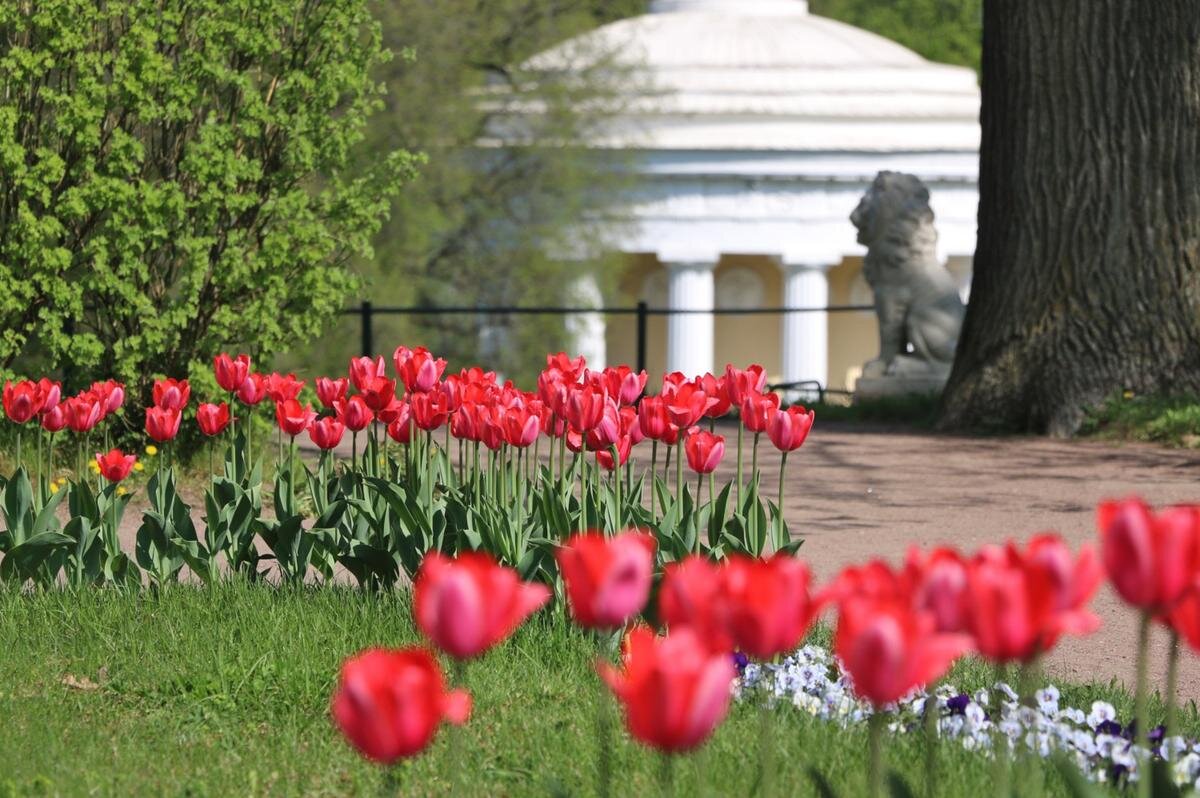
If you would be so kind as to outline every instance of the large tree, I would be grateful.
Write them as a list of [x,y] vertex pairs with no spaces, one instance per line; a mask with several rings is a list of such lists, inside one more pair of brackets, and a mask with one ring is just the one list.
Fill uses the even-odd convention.
[[953,373],[943,397],[942,424],[947,427],[984,427],[1067,435],[1078,429],[1086,409],[1123,388],[1141,393],[1200,390],[1200,6],[1192,0],[1158,0],[1152,3],[1104,0],[986,0],[984,22],[979,234],[971,299]]

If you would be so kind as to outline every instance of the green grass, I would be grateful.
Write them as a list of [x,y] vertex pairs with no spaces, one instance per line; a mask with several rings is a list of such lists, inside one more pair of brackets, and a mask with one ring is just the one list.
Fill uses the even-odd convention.
[[[415,643],[406,594],[371,596],[352,589],[326,588],[295,591],[232,585],[213,589],[175,588],[158,597],[99,590],[24,595],[0,589],[0,795],[386,795],[382,771],[363,761],[343,743],[328,719],[328,700],[342,658],[368,645]],[[550,611],[531,622],[507,643],[470,667],[467,678],[476,709],[465,730],[464,759],[450,762],[445,733],[428,754],[404,766],[400,775],[406,795],[446,795],[455,772],[463,772],[468,795],[592,795],[597,687],[592,668],[594,642]],[[866,735],[863,729],[842,730],[787,707],[777,714],[776,783],[780,796],[813,794],[804,770],[811,765],[828,775],[841,795],[862,795],[866,788]],[[758,754],[759,714],[754,706],[738,705],[706,750],[676,766],[676,794],[698,794],[701,777],[715,795],[750,795]],[[949,743],[941,751],[939,795],[992,794],[991,764]],[[622,735],[617,745],[615,795],[654,795],[660,761]],[[889,762],[919,787],[922,761],[920,739],[912,734],[890,743]],[[1112,687],[1080,686],[1064,689],[1064,700],[1086,709],[1095,697],[1110,700],[1128,717],[1130,698]],[[952,676],[961,688],[981,687],[992,674],[979,663],[966,663]],[[1042,762],[1042,773],[1054,794],[1066,794],[1058,777]],[[1194,711],[1187,716],[1188,731],[1197,731]]]
[[1080,431],[1082,435],[1110,440],[1154,442],[1170,446],[1192,448],[1200,447],[1200,397],[1193,395],[1164,396],[1158,395],[1136,396],[1129,394],[1116,394],[1098,407],[1090,411]]

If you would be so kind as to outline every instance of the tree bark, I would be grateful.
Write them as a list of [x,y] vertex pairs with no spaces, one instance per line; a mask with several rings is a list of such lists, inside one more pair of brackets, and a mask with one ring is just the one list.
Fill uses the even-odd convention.
[[1168,393],[1200,391],[1200,3],[1190,0],[986,0],[984,6],[979,230],[972,293],[952,375],[942,399],[941,424],[944,428],[988,428],[1068,435],[1078,430],[1087,409],[1119,391]]

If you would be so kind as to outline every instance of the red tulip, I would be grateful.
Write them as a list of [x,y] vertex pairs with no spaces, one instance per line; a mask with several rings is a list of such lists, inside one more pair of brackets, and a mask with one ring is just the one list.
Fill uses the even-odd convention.
[[353,432],[361,431],[370,425],[374,418],[374,414],[361,395],[355,395],[346,400],[338,400],[335,404],[337,418],[347,428]]
[[540,432],[540,417],[535,408],[512,408],[501,416],[505,439],[509,445],[520,448],[525,448],[533,444]]
[[311,441],[320,448],[327,451],[336,448],[343,439],[345,431],[345,425],[335,417],[326,417],[318,419],[313,419],[308,425],[308,430]]
[[451,559],[432,551],[423,560],[414,584],[414,615],[421,632],[443,651],[460,660],[480,655],[507,637],[529,616],[549,601],[550,591],[545,585],[522,582],[515,570],[498,565],[488,554],[468,552]]
[[694,383],[684,383],[671,392],[664,390],[663,396],[665,409],[672,424],[682,429],[688,428],[696,424],[704,415],[708,407],[708,395]]
[[41,399],[39,413],[44,414],[53,411],[59,404],[61,397],[61,383],[44,377],[38,381],[38,388],[40,399]]
[[86,392],[66,401],[63,405],[66,411],[66,418],[67,426],[73,431],[79,433],[89,432],[99,421],[103,412],[103,408],[97,397],[90,392]]
[[1190,590],[1172,608],[1167,617],[1168,624],[1193,650],[1200,651],[1200,593],[1196,590]]
[[937,548],[925,556],[914,547],[908,553],[904,570],[905,578],[911,587],[914,608],[930,612],[934,619],[936,629],[940,632],[958,632],[966,630],[968,626],[966,602],[968,585],[967,563],[957,551],[947,548]]
[[26,380],[14,384],[6,380],[2,395],[2,402],[6,417],[11,421],[18,424],[24,424],[32,418],[42,409],[42,396],[37,384],[31,381]]
[[187,380],[177,380],[170,378],[154,382],[152,390],[153,404],[159,408],[171,410],[182,411],[188,403],[190,396],[190,387]]
[[115,448],[103,455],[96,453],[95,458],[102,476],[111,483],[118,483],[128,477],[136,462],[137,458],[133,454],[127,455]]
[[407,411],[404,416],[388,423],[387,428],[387,435],[394,441],[401,444],[407,444],[410,442],[412,428]]
[[214,371],[218,385],[226,392],[233,393],[239,390],[242,386],[250,372],[250,359],[248,355],[243,354],[232,360],[228,354],[222,353],[214,358]]
[[813,424],[815,413],[798,405],[792,405],[785,410],[772,407],[768,407],[766,431],[771,442],[782,452],[794,451],[802,446]]
[[426,348],[422,347],[411,349],[401,346],[395,352],[393,358],[397,373],[409,393],[428,393],[436,386],[442,375],[446,366],[446,360],[434,358]]
[[725,375],[725,388],[732,404],[740,407],[744,399],[748,396],[761,393],[765,390],[766,382],[766,376],[765,369],[760,365],[755,364],[749,366],[744,370],[735,369],[731,364],[727,364]]
[[684,627],[691,627],[712,650],[729,652],[733,646],[728,629],[727,608],[723,588],[723,576],[720,568],[707,558],[699,555],[689,555],[682,560],[666,564],[658,598],[658,613],[660,621],[673,633]]
[[740,407],[741,418],[746,430],[755,433],[761,433],[767,431],[768,421],[772,413],[778,410],[779,404],[779,395],[772,393],[765,394],[749,394],[743,397]]
[[655,440],[663,440],[671,423],[667,414],[664,400],[658,396],[644,396],[638,404],[638,424],[645,437]]
[[58,404],[51,411],[41,413],[41,425],[47,432],[54,433],[59,432],[67,426],[67,411],[64,404]]
[[469,718],[471,705],[470,695],[461,690],[447,691],[444,676],[432,655],[424,649],[385,650],[376,648],[365,651],[345,661],[331,707],[333,718],[344,735],[367,758],[386,764],[418,754],[430,745],[442,720],[461,725]]
[[968,626],[980,654],[996,662],[1027,662],[1052,648],[1062,634],[1086,634],[1097,629],[1099,620],[1086,606],[1102,579],[1101,569],[1092,550],[1085,547],[1074,561],[1063,540],[1054,535],[1041,535],[1032,539],[1023,552],[1012,541],[1004,548],[989,546],[982,549],[968,566],[967,611]]
[[366,379],[360,389],[362,398],[369,408],[376,412],[389,406],[395,398],[395,382],[386,376]]
[[717,377],[711,374],[706,374],[696,378],[695,383],[706,394],[708,405],[704,417],[713,418],[721,418],[728,413],[732,405],[726,386],[726,379],[722,377]]
[[316,390],[318,398],[324,407],[333,409],[337,401],[344,399],[348,391],[349,382],[347,378],[332,379],[324,377],[316,378]]
[[693,427],[685,441],[685,451],[689,467],[698,474],[709,474],[715,470],[723,458],[725,451],[725,440],[723,436],[713,434]]
[[655,544],[653,537],[644,532],[628,531],[611,538],[598,533],[577,534],[568,539],[556,552],[555,556],[564,580],[570,609],[575,622],[584,627],[613,629],[622,627],[644,607],[648,598],[653,573]]
[[238,399],[247,406],[256,406],[268,397],[267,386],[267,379],[259,373],[250,373],[237,391]]
[[[614,445],[616,447],[620,465],[624,465],[628,462],[632,449],[632,439],[628,436],[623,434]],[[613,471],[615,467],[613,455],[611,448],[595,450],[595,456],[598,464],[606,471]]]
[[608,394],[622,405],[634,405],[645,390],[648,378],[646,371],[634,372],[629,366],[623,365],[616,367],[607,368],[602,372],[606,385]]
[[410,397],[410,411],[416,426],[425,431],[431,431],[439,428],[447,423],[449,415],[445,396],[439,392],[431,392],[427,393],[413,393]]
[[112,380],[93,383],[90,390],[96,394],[101,407],[101,418],[113,413],[122,406],[125,398],[125,389],[122,384]]
[[392,402],[375,414],[380,423],[391,424],[402,420],[407,426],[410,416],[410,405],[406,402],[393,398]]
[[1172,507],[1155,514],[1140,498],[1120,502],[1106,502],[1099,505],[1097,515],[1104,567],[1113,586],[1126,602],[1146,612],[1161,614],[1170,610],[1190,587],[1200,570],[1200,508],[1189,506]]
[[292,399],[297,399],[306,381],[297,379],[293,372],[283,376],[276,372],[269,375],[265,378],[265,387],[266,395],[276,403]]
[[293,399],[282,402],[276,404],[276,416],[277,424],[284,434],[294,438],[306,429],[315,417],[315,414],[309,405],[300,405],[298,401]]
[[549,368],[540,373],[538,380],[538,394],[545,405],[550,408],[553,414],[561,418],[565,418],[567,403],[570,391],[570,387],[562,372],[554,368]]
[[588,432],[600,423],[604,416],[606,402],[607,398],[604,391],[591,385],[571,387],[564,410],[566,419],[574,430],[581,433]]
[[387,376],[385,359],[381,356],[376,359],[365,357],[351,358],[349,368],[350,380],[359,391],[363,391],[363,386],[370,380]]
[[175,438],[178,433],[182,417],[182,413],[178,410],[159,407],[151,407],[146,410],[145,432],[154,440],[160,443],[167,442]]
[[228,403],[223,402],[218,404],[207,403],[199,405],[196,414],[197,422],[203,434],[210,437],[220,434],[226,429],[231,419]]
[[556,354],[546,354],[547,367],[551,369],[557,369],[564,377],[568,383],[575,383],[586,366],[586,360],[582,355],[573,359],[569,358],[565,353],[561,352]]
[[766,561],[738,555],[730,556],[723,569],[723,591],[727,604],[729,631],[737,647],[749,655],[764,660],[789,652],[801,643],[820,606],[810,596],[810,574],[805,562],[789,555],[777,554]]
[[685,627],[664,637],[656,637],[648,628],[640,627],[631,631],[626,639],[626,653],[621,671],[604,662],[598,666],[600,675],[623,706],[626,724],[630,734],[641,742],[662,751],[679,752],[695,749],[705,741],[726,716],[730,704],[735,667],[728,653],[714,652],[702,643],[695,631]]
[[621,436],[622,430],[621,417],[617,403],[612,398],[605,398],[601,405],[602,412],[599,419],[590,429],[586,430],[585,438],[588,449],[594,451],[605,451],[617,443]]
[[835,652],[852,679],[855,692],[878,707],[897,701],[916,688],[927,685],[941,677],[955,660],[970,648],[970,637],[964,634],[938,633],[932,613],[917,611],[907,602],[852,595],[840,604],[834,643]]

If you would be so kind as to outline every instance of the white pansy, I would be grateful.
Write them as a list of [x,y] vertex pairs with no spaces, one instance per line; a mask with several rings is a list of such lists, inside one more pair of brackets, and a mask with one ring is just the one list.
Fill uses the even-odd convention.
[[[1093,781],[1105,783],[1123,779],[1135,781],[1140,750],[1120,736],[1095,732],[1105,721],[1118,721],[1115,708],[1107,702],[1095,701],[1086,715],[1082,709],[1062,705],[1061,692],[1052,684],[1034,692],[1034,706],[1023,706],[1012,686],[999,682],[968,697],[951,684],[940,684],[933,696],[918,690],[885,710],[892,733],[922,733],[926,703],[933,698],[939,736],[956,741],[966,749],[990,757],[993,746],[1001,737],[1009,748],[1029,747],[1043,758],[1061,750]],[[874,708],[855,698],[850,680],[827,650],[807,645],[776,664],[747,664],[733,689],[737,699],[758,702],[766,696],[770,706],[790,705],[796,710],[844,728],[866,722]],[[1173,779],[1180,785],[1200,783],[1200,745],[1175,736],[1162,742],[1163,755],[1171,763]]]

